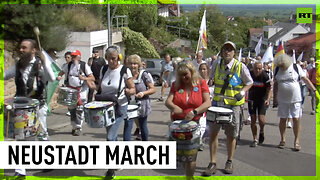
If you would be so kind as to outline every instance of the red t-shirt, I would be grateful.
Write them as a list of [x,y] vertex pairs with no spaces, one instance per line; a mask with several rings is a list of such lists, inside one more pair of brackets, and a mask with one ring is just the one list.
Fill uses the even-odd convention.
[[[207,84],[205,80],[201,80],[201,83],[191,89],[188,100],[187,102],[187,93],[185,89],[184,85],[183,85],[178,89],[175,88],[175,83],[173,83],[170,91],[173,95],[173,103],[178,106],[183,110],[183,114],[173,114],[172,112],[172,119],[175,120],[183,120],[187,114],[188,113],[202,104],[204,100],[203,99],[202,93],[209,93],[209,89]],[[197,121],[198,120],[199,120],[202,115],[202,113],[194,117],[193,120]]]

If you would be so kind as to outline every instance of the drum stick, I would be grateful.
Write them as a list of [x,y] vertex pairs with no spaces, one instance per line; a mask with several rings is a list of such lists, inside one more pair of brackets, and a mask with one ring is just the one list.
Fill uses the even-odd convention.
[[9,130],[9,124],[10,116],[10,112],[12,108],[12,106],[11,105],[7,105],[6,108],[8,110],[7,119],[6,136],[6,138],[8,138]]
[[39,37],[40,32],[38,27],[36,27],[38,26],[34,27],[34,30],[33,28],[35,35],[36,35],[39,48],[40,52],[42,51],[42,50]]

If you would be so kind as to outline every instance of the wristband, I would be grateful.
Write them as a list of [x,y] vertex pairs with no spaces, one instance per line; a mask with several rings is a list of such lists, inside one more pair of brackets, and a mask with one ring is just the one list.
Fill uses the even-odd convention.
[[138,93],[140,94],[141,93],[143,97],[145,95],[143,94],[145,93],[141,92]]

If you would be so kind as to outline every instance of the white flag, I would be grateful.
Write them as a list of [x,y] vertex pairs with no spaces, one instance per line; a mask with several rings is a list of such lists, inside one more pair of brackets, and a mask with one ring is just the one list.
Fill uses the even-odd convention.
[[296,63],[295,50],[293,48],[293,56],[292,54],[293,63]]
[[259,55],[262,42],[262,37],[261,35],[260,39],[257,44],[255,48],[255,51],[257,57]]
[[202,19],[199,31],[200,37],[200,49],[207,49],[207,40],[206,25],[206,10],[204,10],[204,14]]
[[241,47],[239,54],[238,60],[241,61],[242,55],[242,49]]
[[250,49],[248,53],[248,58],[250,58]]
[[303,57],[303,52],[302,52],[297,59],[297,61],[302,61]]
[[270,43],[264,54],[262,58],[262,62],[268,62],[273,61],[274,57],[273,56],[273,47]]

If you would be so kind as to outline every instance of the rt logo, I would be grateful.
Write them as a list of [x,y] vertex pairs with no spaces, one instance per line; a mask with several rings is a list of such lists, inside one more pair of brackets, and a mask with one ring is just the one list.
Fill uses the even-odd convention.
[[312,19],[313,13],[312,8],[297,8],[297,23],[312,23]]

